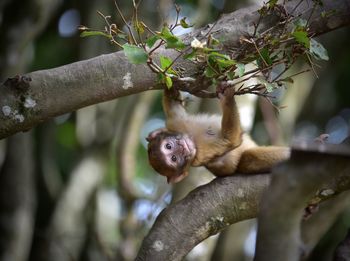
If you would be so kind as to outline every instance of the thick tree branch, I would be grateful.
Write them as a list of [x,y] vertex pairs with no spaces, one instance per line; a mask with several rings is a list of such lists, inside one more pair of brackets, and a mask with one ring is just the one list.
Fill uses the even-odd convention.
[[347,191],[334,198],[323,203],[322,204],[317,212],[308,219],[301,223],[301,234],[303,245],[303,251],[301,260],[308,260],[308,258],[320,240],[330,229],[335,223],[339,217],[349,206],[350,195],[350,191]]
[[[26,75],[31,81],[26,84],[22,85],[12,81],[8,81],[0,87],[0,138],[6,137],[16,132],[28,130],[37,124],[52,117],[76,110],[85,106],[144,91],[154,88],[161,88],[156,86],[156,78],[149,68],[143,65],[131,65],[122,52],[110,54],[52,69],[33,72]],[[200,39],[210,30],[217,39],[222,39],[226,48],[231,50],[235,56],[248,50],[240,49],[242,35],[249,36],[254,32],[254,26],[259,18],[256,6],[239,10],[233,13],[223,16],[214,27],[208,26],[184,36],[185,41],[189,42],[195,37]],[[297,15],[301,11],[301,16],[310,21],[311,31],[316,35],[350,24],[350,0],[330,0],[322,1],[325,7],[314,10],[312,17],[309,19],[313,4],[311,0],[305,0],[293,14]],[[184,77],[194,75],[199,69],[192,63],[179,59],[177,65],[185,70]],[[262,19],[260,30],[273,29],[279,18],[277,14]],[[292,12],[294,7],[300,0],[287,2],[286,12]],[[164,49],[159,51],[167,56],[174,58],[178,54]],[[320,17],[322,11],[329,12],[336,10],[331,16]]]
[[208,184],[199,187],[192,191],[182,200],[170,206],[161,212],[148,235],[144,240],[137,257],[136,260],[182,260],[185,255],[196,245],[208,237],[217,233],[229,225],[245,219],[256,217],[260,196],[269,183],[270,176],[262,174],[261,175],[245,176],[238,176],[218,178]]
[[[0,182],[1,186],[0,195],[0,228],[1,232],[0,241],[0,260],[27,260],[30,251],[31,241],[33,234],[33,230],[36,205],[34,174],[33,146],[30,133],[23,134],[21,133],[9,138],[7,142],[7,153],[4,163],[0,169]],[[19,173],[22,175],[15,175]]]
[[[180,260],[197,244],[208,237],[215,234],[234,223],[257,216],[258,209],[261,196],[269,184],[270,175],[266,174],[247,176],[235,176],[218,178],[208,184],[197,188],[180,201],[166,208],[158,217],[150,232],[144,240],[138,254],[137,260]],[[322,161],[317,160],[317,163],[322,162],[322,166],[327,166],[324,172],[321,168],[314,172],[314,175],[320,174],[334,177],[334,179],[322,180],[315,183],[320,190],[310,190],[309,197],[300,201],[282,196],[282,187],[281,193],[277,195],[269,191],[268,195],[275,199],[270,208],[277,209],[272,212],[274,213],[278,210],[277,203],[284,206],[284,209],[293,209],[295,202],[301,202],[297,212],[299,225],[303,210],[309,202],[319,202],[350,188],[350,170],[348,166],[338,165],[346,157],[336,156],[330,157],[328,153],[313,150],[308,152],[293,151],[291,160],[281,165],[276,171],[273,178],[286,179],[292,182],[296,179],[297,173],[304,169],[294,165],[296,161],[304,160],[300,154],[308,154],[308,163],[315,167],[315,158],[322,158]],[[275,226],[274,220],[280,216],[276,213],[276,216],[270,216],[270,225]],[[297,180],[294,185],[290,186],[290,190],[297,190],[298,185]],[[333,185],[336,180],[345,185]],[[274,249],[270,249],[266,253],[275,253]],[[292,170],[287,169],[293,163]],[[288,219],[284,215],[281,221]],[[271,234],[263,233],[270,238]],[[311,179],[312,183],[316,179],[322,179],[318,178]],[[326,152],[328,147],[322,147]],[[285,260],[272,258],[271,260]],[[295,177],[289,174],[294,173]],[[315,170],[314,167],[308,169]],[[264,206],[269,204],[264,202]],[[280,242],[283,242],[279,237]]]
[[[269,190],[264,193],[258,218],[258,234],[255,260],[287,260],[285,261],[299,260],[302,253],[302,247],[300,227],[300,223],[305,206],[316,193],[317,195],[311,202],[319,203],[322,195],[328,197],[337,193],[326,185],[327,183],[336,188],[344,187],[341,180],[343,180],[349,190],[350,170],[349,160],[350,158],[350,148],[345,146],[318,146],[314,145],[306,151],[300,148],[293,150],[289,161],[275,169]],[[334,186],[335,181],[339,182],[339,186]]]

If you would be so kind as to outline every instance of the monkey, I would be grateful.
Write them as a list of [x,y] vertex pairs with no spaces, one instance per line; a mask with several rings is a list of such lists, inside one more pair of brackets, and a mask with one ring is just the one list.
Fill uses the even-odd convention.
[[235,92],[233,87],[228,87],[226,83],[219,83],[217,90],[218,97],[221,105],[222,115],[192,114],[187,113],[183,105],[180,92],[173,87],[170,90],[165,88],[163,96],[163,108],[166,118],[166,127],[154,130],[150,133],[146,139],[148,142],[148,156],[150,164],[156,172],[166,177],[168,183],[176,183],[184,179],[188,174],[188,170],[190,166],[194,167],[203,166],[205,167],[216,176],[229,176],[235,173],[250,174],[270,172],[272,166],[290,157],[290,147],[266,146],[258,146],[251,138],[248,134],[243,132],[241,127],[238,110],[234,96]]

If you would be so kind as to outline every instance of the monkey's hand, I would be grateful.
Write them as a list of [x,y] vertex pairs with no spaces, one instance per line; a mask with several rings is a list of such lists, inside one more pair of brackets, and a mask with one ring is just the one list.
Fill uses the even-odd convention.
[[235,90],[234,86],[230,86],[225,82],[220,82],[218,85],[216,90],[218,98],[221,100],[229,98],[233,98],[234,94],[235,94]]
[[179,91],[180,90],[177,90],[174,86],[170,88],[165,87],[164,89],[164,93],[166,96],[175,100],[181,99],[181,95]]

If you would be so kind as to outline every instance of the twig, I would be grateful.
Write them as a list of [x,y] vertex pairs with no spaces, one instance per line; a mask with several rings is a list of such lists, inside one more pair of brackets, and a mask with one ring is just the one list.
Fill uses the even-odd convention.
[[286,77],[284,78],[291,78],[299,75],[307,72],[310,72],[310,69],[306,69],[302,71],[301,71]]
[[250,39],[251,41],[254,45],[259,55],[263,61],[266,66],[269,66],[262,55],[254,40],[255,39],[250,38],[252,39]]
[[117,4],[116,0],[114,2],[118,12],[125,25],[127,26],[130,36],[135,44],[137,44],[137,42],[134,36],[130,26],[127,22],[120,9],[119,8],[118,4]]
[[216,20],[213,24],[212,26],[204,36],[205,37],[207,37],[211,32],[214,28],[218,22],[218,20]]
[[312,62],[311,58],[308,53],[306,53],[306,57],[307,57],[310,63],[312,70],[316,77],[317,78],[319,78],[317,73],[314,67],[314,63]]
[[109,34],[111,38],[110,41],[115,44],[121,48],[122,48],[122,45],[120,44],[115,40],[113,35],[112,32],[111,24],[109,23],[108,18],[110,18],[109,16],[105,16],[104,14],[99,11],[96,12],[104,19],[106,24],[107,24],[108,28],[108,34]]
[[290,13],[292,16],[293,14],[300,5],[304,0],[300,0],[298,3],[293,9]]
[[133,5],[134,9],[133,12],[133,16],[135,19],[134,26],[136,23],[135,29],[136,29],[139,40],[139,43],[143,46],[141,47],[145,48],[145,44],[142,38],[142,35],[140,33],[139,26],[142,25],[143,27],[144,23],[140,23],[138,17],[138,8],[142,0],[140,0],[136,5],[135,0],[133,0]]
[[178,24],[179,14],[179,9],[177,5],[175,3],[176,13],[176,19],[174,24],[169,27],[171,28],[169,28],[172,33],[173,31],[177,26]]
[[157,45],[158,46],[152,47],[154,48],[150,50],[148,54],[150,55],[148,56],[151,56],[153,52],[157,50],[160,46],[163,46],[161,45],[165,42],[164,41],[162,38]]
[[316,4],[315,2],[311,11],[307,21],[306,26],[308,26],[311,18],[316,8]]
[[254,23],[254,29],[253,36],[251,37],[255,38],[256,36],[257,30],[262,18],[261,12],[260,14],[259,12],[259,16],[257,24]]
[[167,70],[172,67],[175,62],[188,51],[193,47],[189,46],[184,49],[185,50],[179,51],[179,53],[170,64],[169,66],[165,68],[164,72],[165,74]]
[[157,35],[154,31],[149,28],[146,24],[141,21],[142,26],[150,33],[153,35]]

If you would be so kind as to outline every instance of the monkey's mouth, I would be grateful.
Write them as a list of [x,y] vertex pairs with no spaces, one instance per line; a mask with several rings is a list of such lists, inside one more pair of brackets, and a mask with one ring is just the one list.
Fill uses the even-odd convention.
[[191,157],[195,155],[195,153],[196,149],[194,144],[193,141],[189,138],[184,137],[181,143],[182,147],[183,147],[184,151],[187,155]]

